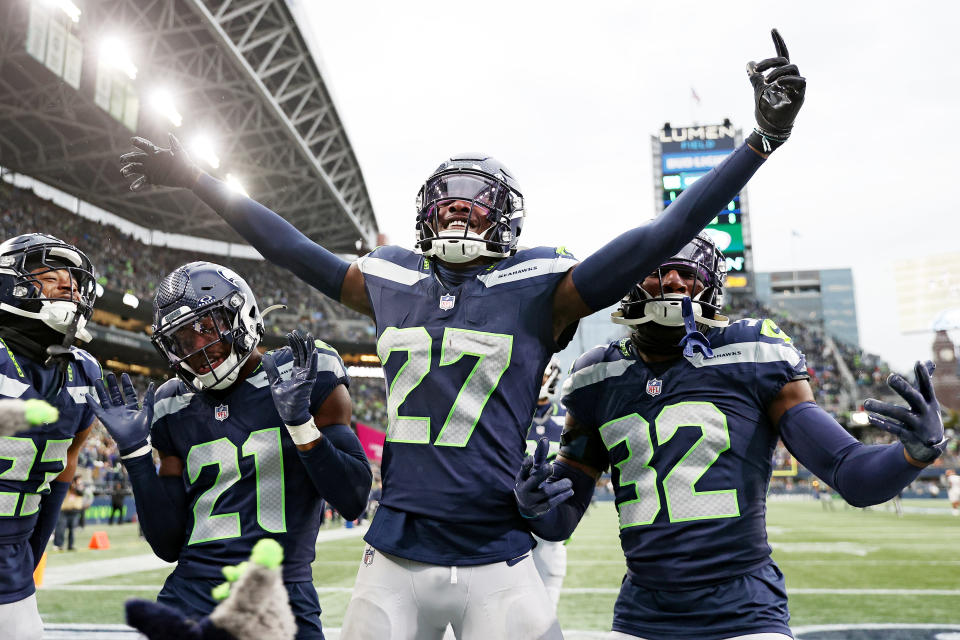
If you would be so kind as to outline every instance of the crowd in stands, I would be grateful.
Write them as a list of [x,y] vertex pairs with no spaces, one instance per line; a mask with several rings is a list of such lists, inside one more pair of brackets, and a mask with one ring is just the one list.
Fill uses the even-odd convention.
[[142,299],[152,300],[156,287],[165,276],[182,264],[201,259],[207,259],[230,268],[245,278],[256,296],[262,309],[275,304],[288,306],[283,326],[266,321],[267,330],[279,336],[299,326],[328,341],[373,342],[375,330],[371,320],[337,303],[333,302],[286,271],[265,261],[211,255],[201,256],[197,252],[144,244],[113,227],[78,216],[32,194],[0,181],[0,227],[4,238],[32,231],[49,233],[83,250],[94,264],[100,284],[106,288],[132,293]]

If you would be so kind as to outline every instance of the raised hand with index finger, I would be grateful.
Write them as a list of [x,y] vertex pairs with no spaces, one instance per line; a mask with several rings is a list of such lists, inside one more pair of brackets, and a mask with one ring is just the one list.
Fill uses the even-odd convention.
[[783,144],[790,136],[795,119],[804,101],[806,84],[806,79],[800,75],[798,67],[790,62],[788,50],[777,29],[773,29],[771,33],[775,47],[776,56],[756,62],[747,62],[747,72],[755,93],[755,116],[757,125],[747,140],[748,144],[761,153],[768,154]]

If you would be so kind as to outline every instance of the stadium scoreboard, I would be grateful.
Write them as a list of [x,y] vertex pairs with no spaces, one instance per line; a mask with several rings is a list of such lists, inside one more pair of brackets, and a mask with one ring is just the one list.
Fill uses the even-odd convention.
[[[656,210],[659,214],[687,188],[724,160],[741,142],[741,132],[726,121],[722,124],[675,127],[665,124],[658,135],[652,136],[654,189]],[[751,288],[752,259],[747,222],[746,194],[741,191],[706,228],[726,257],[727,288],[747,291]]]

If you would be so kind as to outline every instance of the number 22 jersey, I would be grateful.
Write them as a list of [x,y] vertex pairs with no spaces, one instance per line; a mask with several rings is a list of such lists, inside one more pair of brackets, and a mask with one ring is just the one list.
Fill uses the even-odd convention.
[[[389,421],[382,464],[383,494],[381,503],[365,540],[380,551],[421,562],[442,565],[480,565],[509,559],[530,551],[533,541],[517,510],[513,493],[514,481],[526,451],[525,439],[531,423],[545,367],[551,354],[563,347],[553,339],[553,292],[576,260],[564,250],[544,247],[522,250],[479,271],[457,286],[447,288],[437,279],[431,259],[397,246],[379,247],[358,261],[377,326],[378,352],[387,380]],[[573,327],[559,341],[568,341]]]
[[765,410],[787,382],[807,378],[804,356],[771,320],[746,319],[707,333],[715,355],[707,360],[701,353],[661,363],[644,363],[627,339],[590,350],[579,358],[563,389],[563,403],[580,424],[597,430],[603,445],[593,448],[607,451],[607,460],[582,460],[588,465],[603,469],[610,463],[620,524],[620,536],[631,580],[644,588],[674,590],[699,588],[742,575],[772,562],[765,527],[765,502],[778,435]]

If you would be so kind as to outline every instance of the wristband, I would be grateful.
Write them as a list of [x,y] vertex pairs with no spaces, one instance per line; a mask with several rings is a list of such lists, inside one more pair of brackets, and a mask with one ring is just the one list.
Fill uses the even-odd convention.
[[292,439],[297,446],[308,444],[318,439],[322,435],[316,425],[312,416],[308,421],[300,425],[285,425]]

